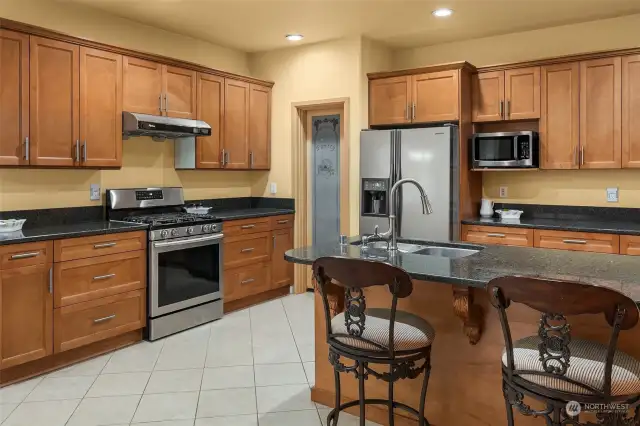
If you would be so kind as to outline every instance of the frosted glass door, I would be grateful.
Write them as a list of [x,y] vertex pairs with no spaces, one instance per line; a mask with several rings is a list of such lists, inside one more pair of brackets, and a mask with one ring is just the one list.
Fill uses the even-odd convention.
[[312,236],[314,245],[323,244],[337,244],[340,231],[339,222],[340,203],[339,171],[340,115],[328,115],[312,117],[312,145],[311,149],[312,161],[312,219]]

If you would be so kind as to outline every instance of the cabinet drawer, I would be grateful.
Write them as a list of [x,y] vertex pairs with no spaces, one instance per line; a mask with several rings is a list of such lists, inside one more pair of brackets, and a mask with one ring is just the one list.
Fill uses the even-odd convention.
[[142,250],[58,263],[54,267],[54,299],[55,307],[59,307],[92,300],[116,294],[144,288],[146,284],[146,253]]
[[237,236],[224,239],[224,250],[223,254],[224,262],[224,268],[227,269],[264,261],[269,260],[271,255],[271,244],[272,240],[270,232],[263,233]]
[[66,239],[54,241],[54,261],[57,262],[74,260],[131,251],[141,250],[146,248],[146,232],[142,231],[140,232],[132,232]]
[[226,237],[238,236],[268,231],[271,229],[270,220],[269,216],[264,218],[244,219],[224,222],[223,227],[223,232]]
[[39,242],[0,246],[0,270],[43,264],[51,261],[53,245],[51,241]]
[[533,246],[533,229],[488,226],[462,225],[462,231],[463,241],[484,244],[489,244],[513,246],[520,246],[529,247]]
[[135,330],[144,328],[146,320],[146,305],[145,290],[136,290],[83,303],[79,303],[54,310],[54,353],[66,351]]
[[271,217],[271,230],[292,228],[294,223],[294,215],[293,214],[289,215],[283,215]]
[[224,301],[227,302],[239,299],[267,291],[271,289],[271,269],[268,262],[264,262],[245,267],[230,269],[224,271]]
[[640,254],[640,236],[620,235],[620,254],[626,255],[639,256]]
[[594,233],[540,230],[534,230],[534,247],[577,251],[607,253],[615,254],[619,253],[619,235]]

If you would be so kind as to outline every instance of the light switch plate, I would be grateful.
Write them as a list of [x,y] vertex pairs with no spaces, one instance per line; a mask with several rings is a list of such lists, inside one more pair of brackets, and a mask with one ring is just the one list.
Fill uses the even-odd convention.
[[271,182],[270,185],[270,193],[274,195],[277,193],[277,184],[275,182]]
[[499,191],[499,197],[502,198],[507,198],[508,196],[508,190],[506,186],[500,186]]
[[618,189],[617,187],[615,188],[608,188],[606,189],[607,197],[607,202],[618,202],[619,200]]
[[90,200],[93,201],[99,201],[100,199],[100,184],[90,184]]

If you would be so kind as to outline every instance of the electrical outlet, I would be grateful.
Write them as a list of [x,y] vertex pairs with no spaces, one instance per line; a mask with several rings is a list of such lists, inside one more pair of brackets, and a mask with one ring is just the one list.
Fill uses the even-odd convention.
[[100,184],[90,184],[90,200],[93,201],[99,201],[100,199]]
[[615,188],[607,188],[606,190],[607,198],[607,202],[619,202],[618,189],[617,187]]
[[502,198],[507,198],[508,196],[508,190],[507,186],[500,186],[499,191],[499,197]]
[[274,195],[277,193],[277,184],[275,182],[271,182],[270,185],[270,193]]

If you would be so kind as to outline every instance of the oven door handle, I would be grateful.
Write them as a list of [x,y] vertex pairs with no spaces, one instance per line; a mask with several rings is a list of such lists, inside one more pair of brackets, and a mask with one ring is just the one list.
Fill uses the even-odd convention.
[[180,246],[178,247],[188,248],[196,246],[202,245],[202,243],[211,242],[223,239],[223,234],[216,234],[212,235],[203,237],[185,239],[178,241],[154,242],[153,247],[156,248],[173,247]]

